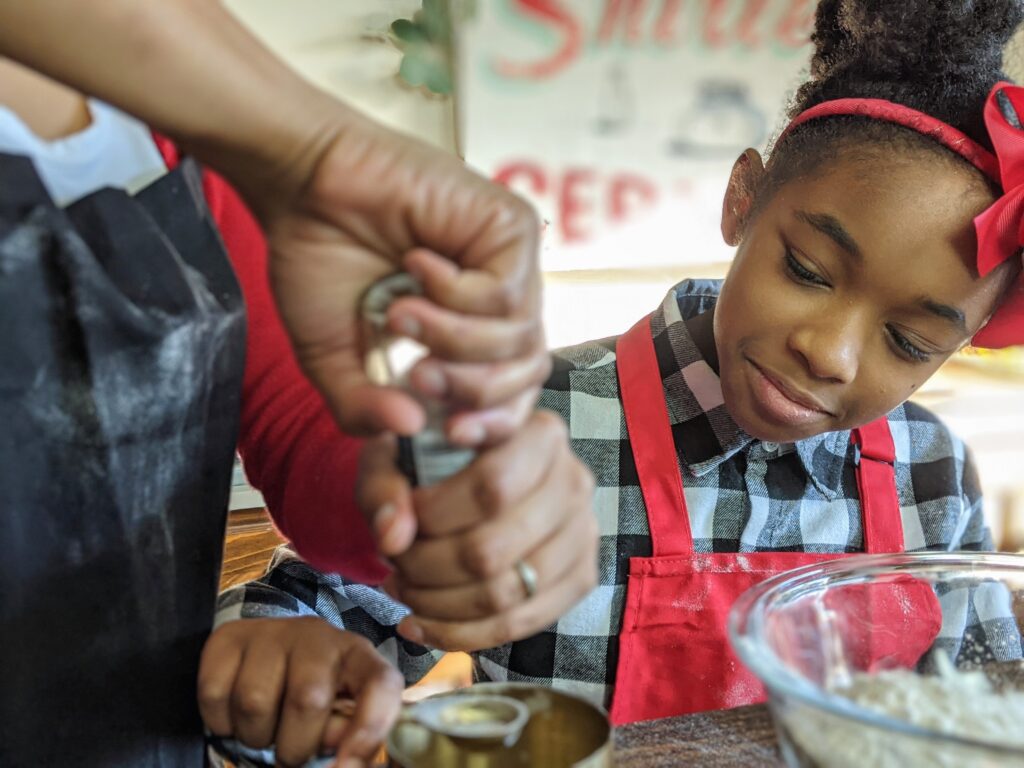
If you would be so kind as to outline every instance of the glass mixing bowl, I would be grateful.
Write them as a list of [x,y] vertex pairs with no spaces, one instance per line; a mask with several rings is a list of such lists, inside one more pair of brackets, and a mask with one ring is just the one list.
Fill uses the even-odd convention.
[[856,555],[783,573],[751,589],[738,600],[731,613],[730,634],[736,653],[764,684],[784,759],[789,766],[828,768],[914,768],[918,766],[968,768],[1024,766],[1024,664],[1021,659],[1021,633],[1024,626],[1024,555],[973,552]]

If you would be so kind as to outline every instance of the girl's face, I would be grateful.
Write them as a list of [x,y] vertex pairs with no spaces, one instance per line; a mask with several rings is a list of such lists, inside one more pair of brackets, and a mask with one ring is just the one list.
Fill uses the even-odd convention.
[[994,202],[993,194],[973,169],[926,153],[889,157],[883,152],[835,159],[814,176],[785,182],[755,213],[752,193],[765,171],[756,152],[749,151],[737,162],[724,205],[723,234],[738,250],[715,312],[714,331],[726,407],[741,428],[763,441],[790,442],[825,432],[857,427],[884,415],[907,398],[984,324],[1013,273],[1003,267],[980,279],[974,269],[976,248],[973,218]]

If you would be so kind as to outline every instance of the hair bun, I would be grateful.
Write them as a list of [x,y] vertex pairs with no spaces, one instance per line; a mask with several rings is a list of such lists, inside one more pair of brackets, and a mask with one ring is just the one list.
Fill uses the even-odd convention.
[[1003,49],[1024,17],[1023,0],[822,0],[817,8],[815,30],[811,38],[816,48],[811,63],[811,79],[798,91],[794,113],[824,101],[844,97],[883,98],[910,106],[966,129],[974,128],[988,90],[1002,77]]
[[841,0],[835,22],[845,32],[850,58],[875,75],[919,79],[935,76],[950,77],[978,71],[997,71],[1001,69],[1003,49],[1021,19],[1021,4],[1012,0],[942,0],[935,2],[911,0]]

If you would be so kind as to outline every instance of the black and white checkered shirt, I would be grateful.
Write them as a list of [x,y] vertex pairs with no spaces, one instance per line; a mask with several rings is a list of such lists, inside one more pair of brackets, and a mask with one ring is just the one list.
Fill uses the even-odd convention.
[[[671,290],[652,318],[652,331],[680,466],[695,548],[702,552],[799,551],[813,553],[861,552],[863,539],[859,498],[849,431],[828,433],[793,444],[778,445],[756,440],[742,432],[723,407],[717,376],[702,358],[682,321],[711,309],[721,287],[718,281],[685,281]],[[525,681],[574,691],[606,707],[613,689],[630,557],[651,556],[647,516],[625,425],[616,372],[615,339],[582,344],[554,354],[554,371],[543,393],[540,406],[557,412],[568,422],[573,449],[596,476],[595,510],[601,531],[599,586],[554,626],[526,640],[474,654],[477,679]],[[895,472],[907,550],[990,549],[976,473],[964,444],[926,410],[908,402],[888,415],[896,452]],[[441,654],[399,639],[393,628],[408,611],[377,590],[314,571],[287,549],[280,550],[264,578],[224,593],[217,622],[254,616],[319,615],[334,624],[367,635],[413,682],[426,673]],[[1000,660],[1018,658],[1022,650],[1007,595],[990,594],[980,601],[963,589],[941,596],[946,617],[939,643],[954,654],[959,653],[965,632],[978,635]]]

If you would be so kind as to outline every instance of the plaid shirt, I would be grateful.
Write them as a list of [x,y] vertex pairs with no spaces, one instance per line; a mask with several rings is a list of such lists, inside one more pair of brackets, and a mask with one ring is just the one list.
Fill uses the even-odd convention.
[[[700,552],[796,551],[814,553],[862,552],[863,533],[850,432],[827,433],[791,445],[761,442],[742,432],[724,408],[719,381],[690,338],[683,320],[709,310],[718,297],[719,281],[685,281],[671,290],[652,319],[652,331],[681,472],[695,547]],[[651,556],[648,522],[622,410],[615,361],[615,339],[583,344],[555,354],[553,373],[542,394],[541,406],[557,412],[568,422],[573,449],[596,476],[595,511],[600,525],[599,587],[553,626],[526,640],[473,654],[477,679],[532,682],[574,691],[606,707],[614,689],[618,646],[630,558]],[[895,473],[907,550],[947,550],[992,548],[983,518],[977,475],[964,444],[925,409],[907,402],[887,416],[896,448]],[[393,628],[408,610],[375,589],[314,571],[286,548],[278,552],[265,578],[224,593],[217,621],[256,616],[314,615],[369,637],[413,682],[425,674],[441,654],[398,638]],[[946,619],[938,643],[956,656],[968,645],[974,654],[982,643],[1000,660],[1020,657],[1020,642],[1006,592],[953,590],[941,596]]]

